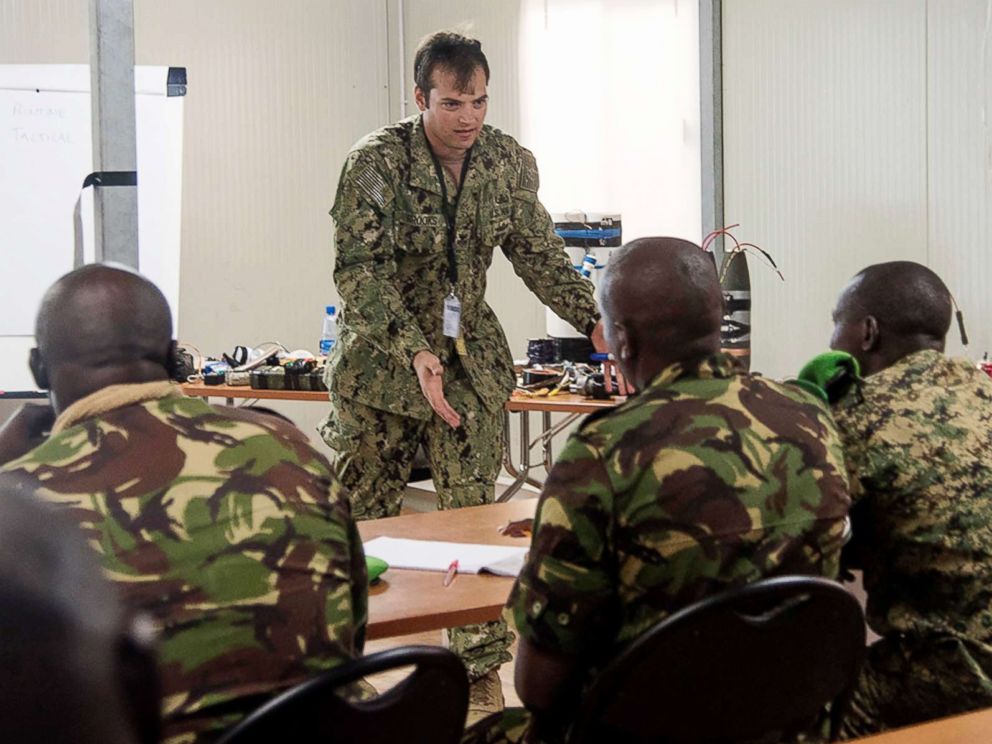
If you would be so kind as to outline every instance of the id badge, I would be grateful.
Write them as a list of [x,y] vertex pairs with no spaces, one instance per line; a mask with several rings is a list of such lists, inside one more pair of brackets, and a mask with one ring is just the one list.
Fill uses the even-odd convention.
[[461,304],[457,297],[452,293],[444,300],[443,325],[443,334],[447,337],[458,339],[460,333]]

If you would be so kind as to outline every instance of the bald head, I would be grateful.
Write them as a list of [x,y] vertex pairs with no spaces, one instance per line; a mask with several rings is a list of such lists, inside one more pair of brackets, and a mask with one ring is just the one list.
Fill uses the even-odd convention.
[[871,374],[887,367],[908,354],[925,349],[943,350],[946,335],[952,321],[952,302],[950,293],[943,281],[930,269],[920,264],[908,261],[896,261],[872,265],[858,273],[842,291],[833,315],[835,325],[831,344],[832,348],[849,352],[857,358],[865,374]]
[[610,256],[601,290],[601,303],[607,340],[625,375],[640,389],[663,369],[673,363],[693,360],[719,351],[722,296],[713,258],[691,242],[675,238],[643,238],[628,243]]
[[152,381],[167,378],[172,336],[171,314],[165,297],[155,285],[140,275],[124,267],[96,264],[77,269],[58,280],[45,294],[36,322],[37,353],[31,362],[40,386],[51,390],[54,405],[59,412],[76,400],[109,385]]
[[128,744],[136,740],[122,675],[120,648],[124,619],[117,598],[100,573],[95,557],[76,526],[66,521],[63,514],[33,500],[6,482],[0,481],[0,686],[0,740],[7,742],[70,742]]

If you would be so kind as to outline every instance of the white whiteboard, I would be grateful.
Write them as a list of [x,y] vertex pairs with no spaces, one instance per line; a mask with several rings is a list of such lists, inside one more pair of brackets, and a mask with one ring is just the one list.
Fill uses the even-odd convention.
[[[34,320],[43,292],[60,276],[74,268],[74,209],[84,178],[93,170],[90,104],[90,71],[88,65],[0,65],[0,242],[3,254],[0,285],[0,391],[34,390],[24,351],[33,345]],[[169,300],[175,325],[178,319],[182,163],[183,97],[167,97],[168,66],[137,66],[135,72],[139,227],[139,270],[157,284]],[[83,202],[84,258],[93,261],[92,222],[92,195],[89,188]]]

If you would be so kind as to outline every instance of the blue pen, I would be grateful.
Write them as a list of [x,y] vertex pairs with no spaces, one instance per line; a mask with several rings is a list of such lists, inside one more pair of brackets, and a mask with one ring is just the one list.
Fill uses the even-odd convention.
[[614,356],[610,353],[605,353],[595,352],[590,355],[590,360],[599,362],[606,361],[614,361]]

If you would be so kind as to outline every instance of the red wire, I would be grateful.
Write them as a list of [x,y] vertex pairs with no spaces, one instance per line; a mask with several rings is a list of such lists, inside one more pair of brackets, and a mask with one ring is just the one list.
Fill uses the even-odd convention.
[[[716,238],[722,235],[731,239],[734,244],[734,248],[724,253],[732,256],[741,252],[754,252],[773,268],[780,278],[785,281],[784,276],[769,253],[756,244],[748,242],[740,243],[730,230],[741,226],[738,222],[712,231],[704,237],[701,247],[703,251],[709,251],[711,245]],[[731,261],[724,261],[724,270],[720,277],[721,284]]]

